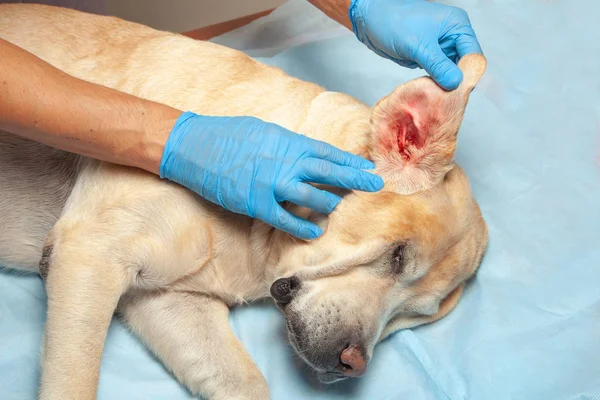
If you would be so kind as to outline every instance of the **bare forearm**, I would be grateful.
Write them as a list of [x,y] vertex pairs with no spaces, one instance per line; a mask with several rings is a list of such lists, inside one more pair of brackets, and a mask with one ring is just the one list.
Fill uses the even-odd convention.
[[35,56],[12,44],[0,39],[0,79],[2,87],[0,91],[0,129],[54,147],[102,160],[142,168],[157,174],[164,145],[173,126],[181,111],[164,105],[148,101],[78,79],[62,72]]
[[352,0],[309,0],[310,4],[311,3],[322,11],[328,16],[334,20],[347,27],[348,29],[352,29],[352,25],[349,19],[348,15],[348,11],[351,1]]

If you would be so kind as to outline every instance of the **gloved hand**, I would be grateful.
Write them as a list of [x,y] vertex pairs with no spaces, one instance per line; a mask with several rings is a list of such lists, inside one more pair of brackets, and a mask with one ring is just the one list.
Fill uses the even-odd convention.
[[401,65],[410,68],[422,67],[440,86],[448,90],[456,89],[462,80],[462,73],[455,63],[466,54],[482,52],[466,12],[461,9],[421,0],[353,0],[349,9],[349,15],[354,31],[358,39],[379,55],[392,60]]
[[179,117],[166,143],[160,166],[161,177],[178,183],[194,191],[204,198],[233,212],[259,219],[277,228],[303,239],[313,239],[323,234],[319,227],[284,210],[277,202],[288,201],[328,215],[340,201],[339,197],[329,192],[318,189],[304,182],[326,184],[354,190],[377,191],[383,188],[383,179],[362,169],[374,169],[373,163],[358,156],[344,152],[328,144],[294,133],[274,124],[250,117],[209,117],[186,112]]

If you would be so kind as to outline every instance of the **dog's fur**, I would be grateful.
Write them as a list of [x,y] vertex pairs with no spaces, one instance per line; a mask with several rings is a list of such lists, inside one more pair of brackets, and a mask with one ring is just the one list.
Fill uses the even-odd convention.
[[323,226],[326,234],[313,242],[301,242],[256,220],[223,211],[185,189],[143,171],[95,161],[53,149],[0,132],[0,264],[43,274],[48,296],[48,318],[46,326],[40,395],[45,400],[87,400],[96,396],[103,343],[112,315],[116,312],[191,392],[216,399],[268,399],[267,383],[228,326],[228,306],[269,296],[269,287],[277,278],[294,276],[299,280],[291,303],[281,307],[289,329],[291,342],[302,358],[328,382],[340,377],[340,352],[350,344],[358,346],[368,361],[377,342],[396,330],[435,321],[448,313],[460,298],[465,281],[476,271],[487,243],[487,229],[463,171],[452,162],[456,138],[469,94],[485,70],[485,58],[469,54],[459,62],[465,78],[457,91],[444,92],[428,77],[404,83],[372,109],[352,98],[291,77],[277,69],[258,63],[237,51],[117,19],[46,6],[4,5],[0,7],[0,36],[74,76],[181,109],[209,115],[251,115],[373,159],[387,186],[379,193],[350,192],[328,218],[291,204],[288,209]]

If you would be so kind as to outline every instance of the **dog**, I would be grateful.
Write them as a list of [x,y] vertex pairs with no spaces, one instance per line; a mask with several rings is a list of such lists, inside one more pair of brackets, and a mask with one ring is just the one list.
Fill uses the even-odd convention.
[[378,193],[338,191],[344,200],[327,216],[287,203],[286,209],[319,225],[326,233],[314,241],[300,241],[257,220],[223,210],[182,187],[141,170],[106,163],[65,152],[0,132],[0,265],[42,274],[48,298],[39,398],[53,400],[84,400],[96,398],[103,345],[110,322],[115,312],[191,393],[211,399],[268,399],[267,382],[231,330],[228,321],[229,307],[271,296],[285,317],[291,344],[302,359],[314,369],[324,383],[364,374],[375,345],[393,332],[430,323],[447,315],[457,305],[467,281],[475,274],[487,246],[487,227],[463,171],[453,160],[457,135],[470,94],[485,71],[486,59],[480,54],[467,55],[458,62],[465,78],[458,89],[447,93],[426,76],[404,83],[371,108],[345,94],[329,92],[315,84],[290,77],[280,70],[260,63],[235,50],[115,18],[41,5],[9,4],[0,6],[0,37],[23,48],[73,76],[180,109],[208,115],[257,117],[373,160],[386,186]]

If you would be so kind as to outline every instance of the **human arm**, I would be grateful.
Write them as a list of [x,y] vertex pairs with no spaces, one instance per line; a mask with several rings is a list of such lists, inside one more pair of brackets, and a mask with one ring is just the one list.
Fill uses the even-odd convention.
[[67,151],[118,164],[136,167],[158,174],[164,145],[181,111],[161,104],[142,99],[102,86],[78,79],[61,71],[32,54],[0,38],[0,87],[0,129],[28,139]]
[[410,68],[420,67],[425,69],[440,86],[448,90],[456,89],[462,80],[462,73],[455,63],[463,56],[470,53],[481,53],[481,49],[466,12],[461,9],[423,0],[308,0],[330,17],[353,31],[359,40],[380,56],[390,59],[403,66]]
[[319,9],[330,18],[341,24],[352,31],[352,24],[350,20],[348,11],[352,0],[307,0],[312,4]]

